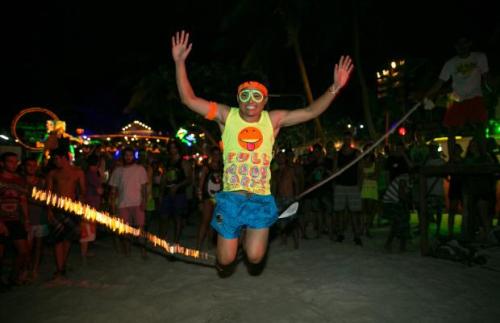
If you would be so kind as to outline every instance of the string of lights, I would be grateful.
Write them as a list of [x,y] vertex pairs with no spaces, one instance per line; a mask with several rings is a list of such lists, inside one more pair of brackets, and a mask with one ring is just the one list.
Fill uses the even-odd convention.
[[192,249],[176,244],[172,244],[163,239],[155,235],[137,228],[132,227],[119,218],[104,212],[99,211],[88,205],[79,201],[75,201],[69,198],[60,196],[50,191],[41,190],[34,187],[31,193],[32,198],[37,201],[42,202],[51,207],[57,208],[78,216],[88,221],[92,221],[100,224],[120,235],[129,235],[140,238],[143,238],[151,243],[155,247],[159,247],[169,254],[174,255],[179,255],[190,258],[204,260],[215,260],[214,256],[196,249]]

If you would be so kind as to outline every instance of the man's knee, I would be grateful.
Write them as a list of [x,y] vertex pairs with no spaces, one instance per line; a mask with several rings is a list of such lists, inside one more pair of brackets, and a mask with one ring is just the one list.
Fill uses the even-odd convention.
[[247,250],[246,255],[247,253],[247,258],[248,262],[253,263],[251,264],[256,264],[260,263],[263,259],[265,255],[265,249],[259,248],[254,248],[251,250]]
[[226,266],[230,265],[234,262],[235,258],[235,255],[219,255],[217,258],[217,262],[221,265]]

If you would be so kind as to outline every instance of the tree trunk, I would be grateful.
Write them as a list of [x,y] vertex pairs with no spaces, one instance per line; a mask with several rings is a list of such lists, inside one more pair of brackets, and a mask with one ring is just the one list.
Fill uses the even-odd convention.
[[[294,33],[291,40],[295,54],[299,67],[303,83],[307,98],[308,103],[310,104],[314,101],[307,73],[303,59],[298,41],[298,37],[296,33]],[[326,144],[326,139],[325,134],[322,128],[319,118],[314,118],[315,130],[315,136],[320,137],[323,144]]]
[[353,7],[354,11],[353,16],[353,27],[354,49],[355,68],[361,88],[362,100],[362,104],[365,121],[370,137],[374,140],[378,137],[374,126],[373,121],[371,114],[371,110],[369,89],[364,76],[362,69],[360,49],[360,35],[359,30],[358,9],[358,5],[353,1]]

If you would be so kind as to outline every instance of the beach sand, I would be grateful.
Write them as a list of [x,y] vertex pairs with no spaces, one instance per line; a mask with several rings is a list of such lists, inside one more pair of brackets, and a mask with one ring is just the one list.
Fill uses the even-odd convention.
[[[331,242],[325,235],[315,240],[302,240],[299,250],[293,250],[291,240],[286,247],[278,239],[271,241],[265,271],[259,276],[249,275],[243,262],[239,263],[235,274],[225,279],[219,278],[213,268],[169,260],[161,255],[150,253],[147,260],[142,259],[137,247],[129,258],[114,251],[111,234],[102,234],[91,250],[96,255],[88,259],[88,264],[82,267],[77,243],[73,245],[69,262],[68,279],[51,283],[49,279],[55,267],[49,248],[45,256],[38,281],[28,286],[15,287],[11,291],[0,293],[0,322],[192,322],[498,322],[500,318],[500,246],[483,250],[488,259],[487,266],[470,266],[447,260],[419,256],[417,238],[412,241],[406,253],[386,253],[382,247],[387,228],[374,231],[375,239],[365,239],[363,247],[356,246],[349,238],[342,243]],[[194,242],[195,226],[187,227],[184,243],[191,247]]]

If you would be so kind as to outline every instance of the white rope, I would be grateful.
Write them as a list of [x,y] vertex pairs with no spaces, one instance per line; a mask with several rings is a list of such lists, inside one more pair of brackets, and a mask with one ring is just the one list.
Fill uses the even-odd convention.
[[338,176],[340,175],[353,165],[355,164],[374,149],[376,147],[386,138],[394,132],[394,130],[398,128],[421,104],[421,102],[418,102],[397,122],[383,135],[373,144],[355,159],[333,174],[309,188],[307,189],[296,197],[296,200],[300,199],[304,196]]

